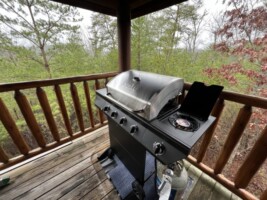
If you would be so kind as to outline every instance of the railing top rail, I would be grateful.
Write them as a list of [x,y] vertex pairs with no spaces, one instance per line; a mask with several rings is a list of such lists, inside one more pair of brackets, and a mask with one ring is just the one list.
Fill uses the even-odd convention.
[[[40,80],[23,82],[11,83],[6,83],[0,84],[0,92],[5,92],[32,88],[50,86],[63,84],[75,82],[87,81],[91,80],[107,78],[113,77],[119,73],[117,72],[111,72],[109,73],[104,73],[96,74],[81,76],[70,77],[45,80]],[[233,92],[227,91],[223,91],[222,94],[222,98],[226,100],[232,101],[238,103],[244,104],[246,105],[260,108],[267,109],[267,100],[266,98],[249,95],[241,94]],[[190,83],[185,83],[185,89],[189,89],[191,85]]]
[[62,84],[77,82],[87,81],[91,80],[108,78],[113,77],[119,73],[117,72],[111,72],[109,73],[104,73],[96,74],[81,76],[69,77],[65,78],[61,78],[45,80],[41,80],[22,82],[10,83],[6,83],[0,84],[0,92],[5,92],[19,90],[32,88],[50,86]]
[[[267,109],[267,98],[260,97],[251,95],[242,94],[234,92],[227,91],[223,90],[221,97],[226,100],[242,104],[254,107],[262,108],[263,109]],[[189,83],[185,83],[185,89],[187,90],[190,88],[191,84]]]

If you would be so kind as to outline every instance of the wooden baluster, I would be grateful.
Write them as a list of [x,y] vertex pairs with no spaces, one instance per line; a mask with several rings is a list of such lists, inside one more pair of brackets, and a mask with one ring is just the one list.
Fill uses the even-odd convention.
[[91,103],[90,92],[89,88],[88,83],[87,81],[84,81],[84,89],[87,105],[88,110],[91,126],[93,129],[94,127],[94,119],[92,109]]
[[8,163],[9,159],[2,147],[0,144],[0,162],[4,163]]
[[19,130],[8,109],[0,97],[0,111],[1,109],[0,115],[0,119],[13,141],[19,150],[21,154],[25,155],[29,153],[30,149],[26,142],[22,136]]
[[106,86],[109,80],[107,79],[109,78],[105,78],[105,86]]
[[262,132],[262,133],[258,139],[242,165],[239,169],[235,177],[235,186],[238,188],[246,188],[252,178],[259,169],[267,157],[266,148],[267,150],[267,126],[265,126],[265,128]]
[[55,120],[54,119],[50,105],[48,101],[48,100],[47,96],[45,92],[42,88],[38,87],[37,90],[36,89],[38,99],[42,108],[47,122],[50,130],[55,141],[59,142],[60,141],[60,137],[58,131]]
[[266,200],[267,198],[267,188],[262,195],[261,194],[260,200]]
[[216,128],[222,112],[225,104],[224,105],[224,100],[220,98],[217,102],[215,106],[212,111],[211,115],[215,117],[216,117],[216,119],[215,121],[207,131],[205,134],[200,147],[199,152],[197,156],[197,162],[201,162],[203,159],[205,155],[207,149],[212,137],[214,132]]
[[214,173],[217,174],[221,173],[228,160],[231,155],[241,136],[244,131],[247,124],[248,123],[252,113],[252,109],[250,106],[246,106],[246,104],[239,112],[235,122],[232,128],[229,133],[225,143],[221,151],[221,153],[217,161],[214,169]]
[[44,138],[39,127],[36,119],[28,101],[24,94],[19,91],[15,91],[15,98],[20,109],[28,126],[31,131],[37,142],[40,147],[45,147],[46,145],[45,139]]
[[54,87],[57,98],[58,103],[60,108],[63,119],[68,133],[71,136],[73,136],[73,133],[69,119],[67,111],[63,97],[61,89],[59,85],[55,85],[55,87]]
[[84,132],[84,125],[82,112],[79,98],[77,88],[75,84],[73,83],[72,82],[70,88],[73,101],[76,114],[78,122],[81,132]]
[[[104,122],[104,116],[103,112],[99,109],[98,110],[100,122],[102,125]],[[96,79],[95,82],[95,90],[101,89],[100,88],[100,84],[98,79]]]

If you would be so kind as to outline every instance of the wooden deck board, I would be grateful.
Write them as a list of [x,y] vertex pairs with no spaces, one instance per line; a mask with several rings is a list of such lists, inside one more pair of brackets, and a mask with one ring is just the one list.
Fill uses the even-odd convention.
[[37,199],[44,199],[42,200],[49,199],[57,199],[61,197],[66,194],[70,191],[75,188],[84,181],[88,179],[94,175],[99,171],[102,169],[95,163],[94,164],[84,170],[80,171],[76,174],[67,180],[61,183],[60,185],[56,186],[51,190],[40,197]]
[[95,188],[97,186],[107,179],[107,177],[104,171],[102,170],[100,171],[88,179],[84,181],[84,178],[82,178],[78,186],[73,189],[72,187],[70,188],[66,188],[63,192],[62,190],[62,194],[64,193],[65,195],[60,198],[61,200],[74,199],[72,200],[80,199]]
[[118,195],[116,190],[114,189],[103,198],[101,199],[104,200],[120,200],[120,197]]
[[79,140],[64,148],[47,155],[23,166],[6,173],[2,175],[6,175],[10,177],[12,181],[14,180],[15,182],[7,187],[1,190],[0,189],[0,194],[2,194],[11,189],[16,188],[21,184],[25,184],[28,180],[31,180],[36,176],[46,172],[56,166],[81,153],[87,150],[89,145],[93,146],[98,140],[98,144],[101,144],[100,138],[104,136],[105,132],[101,131],[97,131],[93,136],[93,134],[88,137],[92,140],[87,143],[89,143],[88,147],[83,141],[84,140]]
[[86,200],[90,199],[91,200],[98,200],[104,198],[107,194],[107,193],[111,192],[114,188],[111,182],[109,181],[111,180],[106,179],[93,190],[83,197],[80,199]]
[[213,189],[215,185],[215,180],[212,179],[207,175],[203,173],[202,173],[197,183],[194,188],[190,194],[188,198],[189,200],[202,199],[209,199],[210,196]]
[[231,192],[225,188],[225,187],[218,183],[216,183],[214,189],[211,193],[209,200],[230,200],[231,198]]
[[[8,186],[0,190],[0,199],[25,199],[29,200],[34,199],[45,200],[64,199],[101,200],[118,200],[120,198],[112,184],[107,177],[97,159],[97,155],[99,154],[109,146],[108,127],[103,127],[87,135],[72,142],[65,146],[38,158],[24,165],[3,174],[9,176],[14,182]],[[191,164],[185,161],[185,165],[191,180],[190,186],[183,195],[183,199],[239,199],[234,195]]]
[[[65,183],[67,179],[69,179],[76,174],[85,170],[87,171],[91,169],[91,176],[95,175],[100,168],[100,167],[92,164],[96,163],[96,157],[97,153],[108,147],[109,143],[107,133],[109,129],[105,128],[93,133],[85,138],[77,140],[70,145],[36,160],[36,161],[29,163],[19,168],[6,173],[4,175],[10,176],[14,182],[8,186],[0,190],[1,199],[35,199],[43,195],[46,200],[49,196],[44,194],[51,194],[50,191],[55,189],[59,185]],[[51,199],[55,199],[53,196]]]

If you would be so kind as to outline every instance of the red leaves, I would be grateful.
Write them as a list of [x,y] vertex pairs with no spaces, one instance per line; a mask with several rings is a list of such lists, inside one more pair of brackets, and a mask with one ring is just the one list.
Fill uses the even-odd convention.
[[237,84],[238,82],[238,81],[235,76],[238,73],[244,73],[244,69],[242,67],[239,63],[234,63],[227,65],[223,65],[222,67],[218,68],[209,68],[204,70],[204,74],[205,73],[210,77],[216,76],[219,77],[223,78],[223,79],[228,81],[231,84]]
[[267,72],[267,65],[263,66],[265,65],[261,66],[261,71],[263,72]]
[[228,47],[227,43],[226,42],[222,42],[218,44],[215,44],[213,47],[214,50],[221,52],[229,52],[230,50]]

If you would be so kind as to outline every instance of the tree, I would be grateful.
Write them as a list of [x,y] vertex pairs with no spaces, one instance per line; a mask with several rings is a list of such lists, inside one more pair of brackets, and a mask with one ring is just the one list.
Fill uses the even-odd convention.
[[202,7],[202,0],[197,0],[195,4],[185,3],[176,5],[166,9],[161,12],[154,15],[154,21],[158,24],[154,26],[158,29],[157,39],[158,37],[158,46],[161,51],[166,55],[166,63],[170,59],[173,53],[174,49],[178,49],[183,42],[190,50],[194,51],[197,45],[197,41],[201,30],[203,20],[207,13],[205,12],[202,14],[198,14],[198,10]]
[[[256,0],[245,0],[239,1],[233,0],[229,0],[228,4],[231,9],[225,12],[226,19],[224,25],[216,31],[216,34],[222,38],[214,46],[215,50],[236,58],[233,62],[228,65],[224,65],[220,68],[214,69],[209,69],[205,72],[209,74],[216,74],[227,80],[232,84],[237,84],[239,80],[236,74],[241,74],[249,78],[253,82],[247,82],[247,86],[246,90],[253,94],[265,96],[266,98],[267,92],[264,86],[267,82],[267,25],[266,21],[267,17],[267,3],[261,3]],[[244,65],[248,63],[255,68],[253,69],[247,69]]]
[[80,21],[81,19],[78,12],[75,8],[56,3],[46,0],[2,0],[0,3],[1,12],[0,17],[0,21],[7,27],[11,30],[12,37],[22,38],[24,42],[26,39],[30,44],[32,46],[36,48],[40,51],[41,59],[32,58],[43,66],[48,73],[50,79],[52,76],[49,62],[49,58],[48,51],[49,45],[53,45],[65,39],[66,37],[64,34],[67,32],[77,32],[79,27],[79,26],[73,24]]
[[145,64],[144,62],[145,58],[147,58],[149,53],[153,51],[155,45],[153,41],[152,41],[153,36],[152,32],[153,28],[151,25],[152,24],[150,19],[148,16],[144,16],[133,20],[132,23],[132,33],[131,31],[132,39],[131,43],[132,49],[131,47],[132,53],[132,61],[134,64],[133,66],[137,67],[138,70],[141,70],[141,66],[143,66],[143,68]]
[[[228,9],[225,13],[225,22],[223,26],[217,30],[216,34],[221,37],[221,41],[218,41],[214,46],[214,50],[228,56],[232,58],[232,62],[228,64],[225,64],[218,68],[209,68],[204,71],[210,77],[215,76],[228,82],[232,87],[237,86],[243,89],[243,92],[246,93],[267,98],[267,25],[266,21],[267,17],[267,4],[256,0],[228,0]],[[267,123],[267,111],[263,109],[258,109],[256,108],[253,113],[252,118],[249,123],[250,137],[245,137],[242,143],[243,148],[242,152],[246,152],[251,145],[249,145],[250,141],[257,137],[257,136],[266,125]]]
[[193,5],[188,5],[183,12],[186,17],[186,26],[184,26],[183,35],[183,40],[187,50],[194,53],[196,49],[199,44],[199,37],[203,28],[203,24],[204,20],[208,13],[205,9],[202,13],[198,13],[198,11],[203,5],[202,1],[200,0],[195,0]]
[[215,15],[211,16],[211,18],[208,23],[209,31],[211,35],[210,35],[213,39],[212,45],[219,43],[217,42],[222,40],[221,36],[217,33],[220,28],[224,25],[225,21],[225,14],[224,12],[220,12]]
[[91,43],[92,49],[93,52],[96,57],[100,54],[105,52],[106,53],[111,51],[117,48],[117,26],[116,19],[106,15],[99,13],[97,13],[92,15],[91,19],[92,21],[92,25],[88,28],[89,30],[89,39]]

